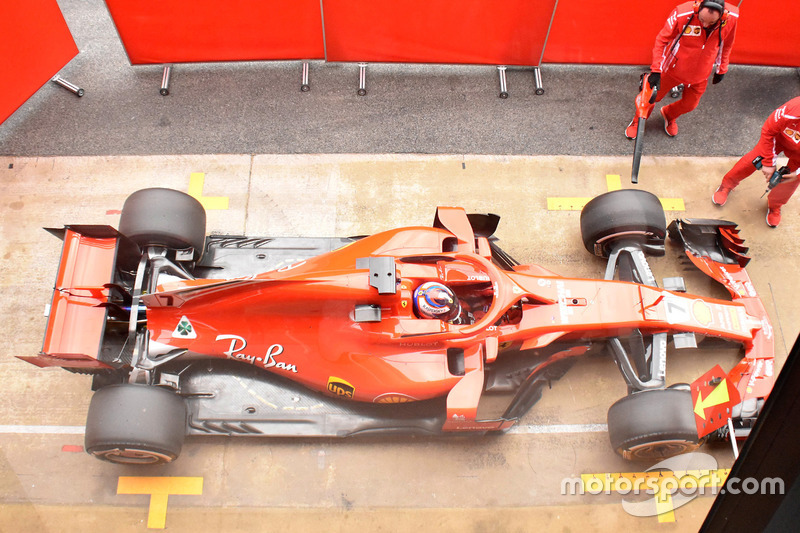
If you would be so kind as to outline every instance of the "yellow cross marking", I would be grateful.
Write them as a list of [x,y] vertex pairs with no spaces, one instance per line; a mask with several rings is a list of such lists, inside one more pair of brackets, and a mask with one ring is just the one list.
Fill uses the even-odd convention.
[[117,494],[150,494],[148,521],[147,527],[153,529],[165,529],[167,502],[169,494],[182,495],[201,495],[203,488],[203,477],[131,477],[119,476]]
[[205,173],[199,172],[193,172],[190,176],[190,181],[188,190],[188,194],[200,201],[204,208],[208,210],[227,210],[228,208],[229,201],[228,197],[204,197],[203,194]]
[[581,475],[581,480],[585,491],[591,494],[618,492],[622,494],[641,493],[652,491],[655,502],[655,514],[660,522],[675,522],[672,494],[676,489],[701,491],[703,489],[722,487],[731,469],[718,469],[715,470],[659,471],[645,472],[586,474]]
[[[583,197],[547,197],[547,206],[548,210],[565,210],[580,211],[593,198]],[[685,211],[685,205],[682,198],[667,198],[660,200],[665,211]],[[621,179],[619,175],[609,175],[606,175],[607,190],[612,191],[621,189]]]

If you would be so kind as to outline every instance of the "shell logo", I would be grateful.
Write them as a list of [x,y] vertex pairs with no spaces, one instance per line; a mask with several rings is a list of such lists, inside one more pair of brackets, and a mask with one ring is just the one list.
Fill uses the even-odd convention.
[[706,303],[701,300],[695,300],[692,307],[692,312],[695,320],[704,326],[708,326],[713,321],[713,317],[711,308]]
[[416,401],[416,399],[410,396],[398,393],[388,393],[375,398],[374,403],[388,404],[407,403],[409,402]]

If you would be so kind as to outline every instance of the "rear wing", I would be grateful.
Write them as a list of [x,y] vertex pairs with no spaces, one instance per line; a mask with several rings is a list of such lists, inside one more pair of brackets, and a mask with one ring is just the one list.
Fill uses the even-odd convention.
[[20,356],[19,358],[40,367],[56,366],[74,369],[112,368],[99,360],[107,317],[107,305],[109,298],[109,286],[113,278],[120,234],[110,226],[84,226],[66,226],[62,229],[47,230],[63,239],[62,252],[51,303],[49,309],[47,326],[42,349],[38,356]]
[[744,343],[745,356],[728,375],[738,390],[743,401],[768,397],[774,382],[774,331],[764,305],[757,293],[745,268],[750,259],[745,255],[748,251],[735,223],[722,220],[696,219],[679,219],[672,222],[668,229],[670,237],[683,245],[687,256],[700,270],[723,285],[729,291],[733,300],[742,304],[749,315],[759,320],[760,324],[751,330],[752,340]]

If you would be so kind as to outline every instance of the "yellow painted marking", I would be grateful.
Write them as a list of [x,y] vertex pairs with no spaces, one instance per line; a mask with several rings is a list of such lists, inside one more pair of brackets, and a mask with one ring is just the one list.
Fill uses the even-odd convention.
[[591,198],[581,198],[551,197],[547,197],[547,207],[549,211],[560,210],[581,211]]
[[150,500],[147,527],[153,529],[165,529],[168,495],[172,494],[179,495],[201,495],[203,488],[203,477],[131,477],[119,476],[117,494],[150,494]]
[[675,522],[675,517],[672,496],[668,490],[663,490],[663,486],[660,482],[658,486],[659,487],[655,495],[657,518],[659,523]]
[[698,393],[698,397],[694,409],[695,414],[705,420],[706,420],[705,409],[714,406],[726,403],[730,401],[726,379],[723,379],[707,396],[704,400],[702,397],[702,393]]
[[[557,210],[580,211],[592,199],[585,197],[547,197],[547,209],[551,211]],[[685,211],[685,205],[682,198],[666,198],[664,199],[659,199],[665,211]],[[608,191],[620,190],[622,188],[621,183],[621,179],[619,175],[606,175],[606,183]]]
[[684,202],[682,198],[659,198],[665,211],[685,211],[685,206]]
[[190,181],[188,190],[188,194],[200,201],[204,208],[208,210],[227,210],[229,206],[229,201],[228,197],[204,197],[203,194],[205,173],[199,172],[195,172],[190,174]]
[[591,494],[618,492],[625,494],[631,493],[632,489],[638,490],[640,494],[649,490],[653,491],[658,522],[674,522],[675,518],[672,495],[670,489],[696,490],[722,487],[731,469],[717,469],[715,470],[663,471],[620,473],[581,474],[581,478],[584,488],[589,490]]

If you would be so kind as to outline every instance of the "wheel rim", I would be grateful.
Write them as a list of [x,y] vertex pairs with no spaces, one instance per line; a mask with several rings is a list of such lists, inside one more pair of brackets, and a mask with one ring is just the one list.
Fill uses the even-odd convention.
[[674,439],[645,443],[637,446],[633,446],[623,451],[621,455],[626,459],[631,460],[654,460],[665,459],[680,454],[692,451],[699,447],[700,443],[679,439]]
[[155,464],[160,463],[169,462],[173,459],[169,455],[149,450],[130,448],[116,448],[109,450],[105,450],[93,452],[96,457],[115,463],[126,464]]

